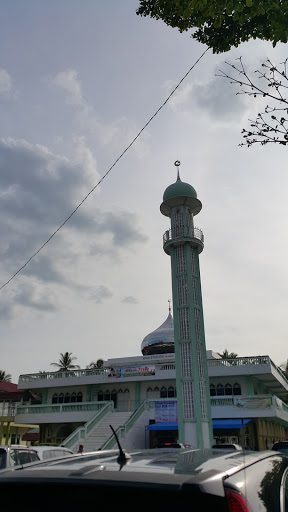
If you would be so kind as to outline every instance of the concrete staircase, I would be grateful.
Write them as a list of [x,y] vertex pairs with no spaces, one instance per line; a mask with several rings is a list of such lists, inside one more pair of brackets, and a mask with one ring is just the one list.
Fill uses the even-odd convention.
[[124,425],[131,415],[131,412],[109,412],[105,416],[97,425],[86,437],[82,442],[84,446],[84,452],[88,452],[92,451],[99,450],[110,436],[111,436],[112,432],[110,426],[111,424],[115,431],[119,426]]

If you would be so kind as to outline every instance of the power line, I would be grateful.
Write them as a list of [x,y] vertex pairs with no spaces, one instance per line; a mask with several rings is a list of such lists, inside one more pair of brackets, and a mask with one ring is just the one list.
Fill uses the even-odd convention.
[[209,49],[208,47],[194,63],[178,83],[172,91],[161,105],[145,124],[129,144],[114,162],[98,182],[87,194],[78,205],[63,222],[38,249],[0,288],[0,291],[7,285],[29,264],[31,260],[35,258],[42,250],[51,240],[65,225],[94,191],[102,182],[125,154],[131,147],[140,136],[142,133],[158,114],[168,102],[172,96],[180,86],[194,68],[203,57]]

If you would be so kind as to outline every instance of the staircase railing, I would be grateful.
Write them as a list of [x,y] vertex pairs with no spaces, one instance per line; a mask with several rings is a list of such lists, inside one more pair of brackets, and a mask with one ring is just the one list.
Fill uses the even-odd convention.
[[71,449],[76,444],[81,444],[81,443],[89,433],[106,414],[114,409],[114,404],[113,400],[108,402],[103,402],[103,406],[100,411],[97,412],[95,416],[94,416],[84,425],[78,428],[63,441],[60,445]]
[[[140,405],[129,418],[124,425],[118,427],[115,431],[119,439],[120,439],[126,436],[128,432],[132,429],[136,422],[146,409],[147,411],[150,407],[150,403],[155,401],[147,399],[140,404]],[[112,434],[101,447],[101,450],[108,450],[113,448],[116,443],[114,434]]]

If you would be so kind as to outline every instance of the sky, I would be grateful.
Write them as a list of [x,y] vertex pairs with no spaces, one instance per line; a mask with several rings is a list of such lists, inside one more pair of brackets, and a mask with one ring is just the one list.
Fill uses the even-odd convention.
[[[72,217],[33,260],[0,291],[1,346],[0,369],[12,375],[13,382],[17,382],[19,375],[53,370],[52,362],[57,362],[61,352],[72,352],[81,368],[98,359],[140,355],[142,338],[162,324],[168,315],[168,300],[172,298],[170,260],[163,250],[162,235],[169,227],[169,219],[161,215],[159,208],[166,187],[176,180],[175,160],[180,160],[180,178],[194,186],[204,207],[194,222],[205,234],[205,247],[200,260],[207,349],[222,352],[225,348],[242,356],[269,355],[278,366],[287,360],[288,261],[287,200],[288,181],[286,147],[273,145],[241,147],[241,131],[258,112],[262,100],[236,94],[238,88],[216,74],[241,56],[248,70],[254,72],[268,56],[277,65],[287,57],[286,46],[252,40],[220,55],[207,51],[165,106]],[[207,47],[159,21],[136,16],[138,1],[52,0],[43,3],[36,0],[4,0],[1,5],[0,57],[0,286],[7,282],[66,219],[105,174]]]

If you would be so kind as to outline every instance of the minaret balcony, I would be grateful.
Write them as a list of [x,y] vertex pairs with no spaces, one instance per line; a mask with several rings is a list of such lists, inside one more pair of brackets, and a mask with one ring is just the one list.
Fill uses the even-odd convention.
[[170,229],[166,231],[163,236],[163,248],[166,253],[170,255],[170,248],[171,244],[175,245],[179,245],[185,242],[189,242],[192,247],[197,247],[200,254],[204,247],[204,234],[199,228],[195,227],[190,227],[180,226],[175,229]]

